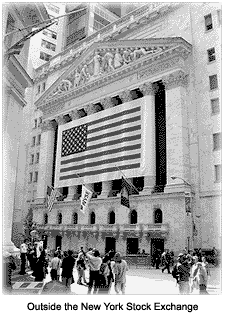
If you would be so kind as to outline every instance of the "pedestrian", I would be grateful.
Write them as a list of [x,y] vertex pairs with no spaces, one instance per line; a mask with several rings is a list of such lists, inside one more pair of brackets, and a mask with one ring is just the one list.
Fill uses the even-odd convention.
[[46,254],[45,250],[41,247],[39,247],[40,255],[37,260],[35,266],[34,277],[35,275],[35,282],[40,282],[44,280],[46,276],[46,271],[48,263],[47,262],[46,258]]
[[54,253],[54,258],[51,260],[50,265],[51,269],[50,274],[52,280],[58,280],[59,282],[60,275],[60,271],[61,265],[62,263],[60,258],[59,258],[57,253]]
[[56,253],[57,253],[59,259],[62,259],[62,252],[59,246],[58,246],[55,252]]
[[115,254],[115,263],[113,267],[113,272],[115,276],[115,291],[118,295],[119,294],[121,290],[122,294],[125,294],[126,280],[126,273],[128,270],[127,262],[125,260],[121,259],[121,256],[119,252]]
[[73,251],[69,250],[68,251],[68,256],[64,257],[62,261],[62,281],[65,286],[69,289],[70,289],[71,284],[74,283],[73,272],[73,270],[75,263],[76,260],[75,259],[73,256]]
[[27,253],[27,259],[29,263],[29,266],[32,271],[34,271],[34,256],[35,250],[34,252],[34,247],[31,242],[28,244]]
[[164,267],[162,269],[162,274],[165,270],[166,268],[167,270],[169,275],[171,272],[170,273],[170,268],[171,256],[169,250],[167,250],[163,258],[164,262]]
[[23,275],[26,274],[26,270],[25,272],[26,267],[26,263],[27,249],[28,249],[27,244],[27,239],[25,239],[23,243],[20,246],[20,252],[21,266],[19,274]]
[[94,250],[89,251],[85,254],[89,264],[90,270],[89,282],[88,287],[88,294],[91,294],[92,289],[94,288],[93,293],[93,294],[97,294],[99,285],[99,270],[102,263],[102,259],[100,258],[100,254],[98,250],[96,249],[92,249]]
[[[87,285],[87,282],[85,276],[86,265],[85,262],[85,257],[83,249],[83,247],[81,247],[81,249],[78,255],[76,262],[77,271],[78,273],[78,277],[77,284],[82,285]],[[83,280],[84,283],[82,283],[82,278]]]
[[184,255],[180,254],[179,261],[180,265],[178,267],[177,272],[178,276],[179,292],[181,294],[189,294],[190,290],[189,284],[190,272],[190,266],[187,258],[186,260]]
[[100,267],[99,274],[99,286],[98,293],[101,294],[108,294],[108,277],[110,274],[109,263],[110,259],[108,254],[106,254],[102,260],[102,263]]
[[198,258],[197,256],[193,256],[192,259],[192,263],[190,277],[190,283],[189,281],[190,289],[190,293],[192,293],[198,290],[199,290],[199,284],[197,279],[193,277],[194,273],[194,272],[197,267]]
[[170,267],[173,267],[174,265],[174,252],[172,249],[170,252]]
[[177,261],[175,265],[173,266],[172,273],[173,278],[177,279],[176,280],[176,286],[178,286],[179,278],[178,268],[180,265],[180,259],[183,254],[179,254],[178,258],[177,256]]
[[154,252],[154,256],[153,267],[155,264],[155,268],[158,269],[159,269],[159,266],[161,262],[161,251],[160,249],[156,249],[155,254]]
[[199,290],[200,294],[208,294],[207,289],[207,281],[208,279],[207,272],[201,261],[198,261],[197,264],[197,266],[194,271],[193,276],[194,279],[197,280],[197,281],[199,285]]

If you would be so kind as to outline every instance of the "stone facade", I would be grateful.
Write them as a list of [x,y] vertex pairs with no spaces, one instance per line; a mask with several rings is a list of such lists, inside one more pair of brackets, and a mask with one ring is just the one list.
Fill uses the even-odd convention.
[[[84,182],[67,184],[68,190],[67,197],[62,201],[56,202],[48,216],[48,223],[44,225],[43,220],[45,211],[44,202],[46,186],[51,184],[53,173],[54,144],[59,141],[53,131],[47,129],[42,131],[42,136],[40,174],[38,184],[37,199],[33,205],[34,219],[39,225],[41,231],[49,235],[48,244],[52,250],[57,244],[57,236],[61,237],[62,249],[72,248],[76,250],[82,245],[87,247],[97,246],[103,254],[106,248],[105,238],[113,236],[116,240],[116,250],[127,253],[127,238],[138,238],[139,248],[151,253],[153,239],[164,239],[164,247],[179,252],[186,247],[193,248],[220,248],[220,181],[215,181],[214,166],[220,164],[220,150],[213,151],[213,133],[220,132],[220,114],[211,115],[210,100],[219,97],[219,89],[209,90],[209,76],[217,73],[220,82],[218,67],[220,63],[220,22],[218,18],[218,5],[190,4],[165,4],[155,7],[148,12],[145,6],[139,10],[137,17],[123,21],[118,31],[109,25],[109,35],[97,38],[93,35],[82,42],[80,47],[75,43],[71,57],[67,59],[67,52],[63,52],[55,68],[47,64],[42,73],[39,68],[36,78],[37,84],[45,78],[50,84],[46,92],[35,101],[35,105],[43,114],[44,120],[54,122],[60,131],[65,125],[70,126],[81,119],[85,122],[86,116],[97,117],[104,111],[109,111],[113,108],[127,103],[132,106],[135,99],[148,100],[153,111],[148,125],[154,128],[153,134],[158,134],[158,124],[164,120],[166,166],[164,167],[166,180],[158,180],[160,166],[159,157],[161,150],[157,144],[161,138],[155,139],[146,138],[147,145],[155,142],[155,151],[152,157],[153,173],[145,175],[142,190],[130,196],[130,209],[137,211],[137,226],[130,226],[129,210],[121,207],[119,191],[112,194],[115,182],[103,180],[100,194],[90,202],[88,211],[84,216],[79,212],[78,187]],[[204,34],[204,17],[211,12],[213,21],[213,30]],[[215,45],[216,59],[215,63],[207,63],[207,50]],[[154,209],[160,209],[162,213],[162,223],[154,224]],[[108,216],[110,209],[115,209],[115,225],[108,224]],[[95,224],[89,224],[89,215],[93,210],[96,215]],[[73,224],[72,219],[74,211],[78,211],[78,224]],[[186,198],[189,197],[191,214],[187,217]],[[56,215],[62,212],[62,223],[58,224]],[[207,235],[210,230],[214,233],[211,237]],[[93,190],[95,183],[88,183]],[[160,121],[154,118],[160,114]]]

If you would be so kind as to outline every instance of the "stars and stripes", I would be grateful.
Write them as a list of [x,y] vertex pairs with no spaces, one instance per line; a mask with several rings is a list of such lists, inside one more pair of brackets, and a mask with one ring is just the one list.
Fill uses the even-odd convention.
[[151,130],[153,131],[150,123],[150,119],[152,112],[150,104],[145,104],[144,100],[139,99],[134,101],[125,103],[117,106],[70,122],[64,125],[59,126],[58,135],[55,176],[55,186],[58,187],[72,186],[84,183],[92,183],[113,180],[121,177],[119,170],[124,170],[128,178],[149,175],[150,173],[152,162],[150,157],[155,153],[155,143],[151,141],[149,146],[146,145],[146,138],[152,139]]

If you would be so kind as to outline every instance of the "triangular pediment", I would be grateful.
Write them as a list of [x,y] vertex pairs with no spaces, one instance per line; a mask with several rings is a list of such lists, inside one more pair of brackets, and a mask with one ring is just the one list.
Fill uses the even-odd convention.
[[98,80],[106,78],[106,82],[107,84],[111,74],[118,80],[116,74],[123,70],[127,71],[131,66],[135,65],[135,70],[137,64],[145,60],[153,58],[155,60],[161,55],[165,54],[177,49],[187,55],[191,52],[191,45],[182,38],[175,37],[173,38],[160,38],[141,40],[127,40],[103,42],[97,42],[91,45],[80,57],[73,61],[71,65],[66,70],[46,91],[36,102],[36,106],[39,107],[43,104],[46,104],[62,98],[72,93],[76,95],[78,91],[89,85],[93,85],[97,83],[98,87]]

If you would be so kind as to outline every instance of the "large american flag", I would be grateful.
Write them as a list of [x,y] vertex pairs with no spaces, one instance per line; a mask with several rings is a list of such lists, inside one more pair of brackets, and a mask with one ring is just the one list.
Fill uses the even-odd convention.
[[59,127],[58,134],[58,141],[56,161],[55,186],[60,187],[76,185],[84,183],[92,183],[101,181],[105,181],[122,178],[119,169],[124,171],[127,177],[137,177],[150,174],[152,169],[150,165],[154,162],[152,157],[155,153],[154,148],[154,127],[151,123],[151,116],[154,115],[149,99],[143,98],[119,105],[114,107],[73,121]]

